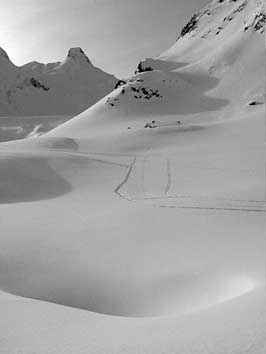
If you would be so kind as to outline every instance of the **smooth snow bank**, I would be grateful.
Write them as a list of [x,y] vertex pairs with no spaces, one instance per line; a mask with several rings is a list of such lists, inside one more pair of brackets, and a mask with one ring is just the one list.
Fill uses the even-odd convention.
[[[0,260],[7,271],[1,275],[0,282],[2,289],[20,295],[84,309],[94,312],[129,317],[181,316],[189,312],[203,312],[212,307],[246,294],[263,286],[265,196],[263,161],[263,110],[258,106],[249,117],[200,129],[177,132],[170,127],[159,130],[145,130],[85,139],[43,137],[17,142],[1,144],[3,182],[0,194],[4,251]],[[170,161],[170,184],[167,189],[168,177],[167,161]],[[191,196],[184,206],[183,194]],[[11,213],[16,213],[16,221],[10,218]],[[202,204],[202,196],[208,196]],[[140,167],[132,170],[133,164]],[[229,173],[228,180],[223,177]],[[24,225],[23,230],[17,226]]]
[[[1,312],[10,323],[7,330],[7,322],[0,321],[1,333],[5,337],[1,344],[2,354],[10,354],[18,349],[24,353],[38,352],[65,353],[69,354],[76,353],[118,353],[135,354],[137,349],[140,352],[151,352],[157,354],[163,353],[184,352],[190,354],[215,353],[219,354],[226,353],[247,353],[264,354],[266,348],[264,338],[265,330],[265,310],[261,310],[265,302],[265,291],[260,290],[237,299],[229,303],[222,304],[208,312],[196,314],[176,319],[132,319],[104,316],[39,301],[13,297],[1,303]],[[228,316],[232,319],[224,327],[224,322]]]
[[48,158],[25,156],[18,156],[11,154],[9,156],[5,155],[4,158],[0,158],[1,180],[1,189],[0,196],[1,204],[23,202],[40,200],[44,199],[55,198],[70,191],[71,189],[71,185],[59,175],[50,167]]

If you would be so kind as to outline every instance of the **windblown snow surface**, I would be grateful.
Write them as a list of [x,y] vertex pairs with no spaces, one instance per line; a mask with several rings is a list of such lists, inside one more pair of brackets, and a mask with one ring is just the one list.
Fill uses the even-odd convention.
[[264,33],[265,12],[262,1],[253,0],[215,1],[192,18],[175,44],[158,58],[142,62],[136,75],[125,81],[113,92],[83,113],[41,137],[0,144],[0,220],[1,225],[0,246],[0,339],[0,354],[264,354],[266,349],[265,282],[265,175],[264,171],[265,101],[264,91],[265,81]]

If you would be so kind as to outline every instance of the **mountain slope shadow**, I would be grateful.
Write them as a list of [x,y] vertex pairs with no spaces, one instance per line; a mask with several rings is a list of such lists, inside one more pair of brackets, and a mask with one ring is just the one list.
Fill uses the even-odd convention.
[[150,67],[154,70],[160,70],[166,72],[171,72],[175,70],[177,70],[189,64],[190,63],[185,62],[181,62],[166,60],[162,60],[158,58],[156,59],[150,58],[148,58],[144,61],[140,63],[145,71],[145,68]]
[[70,192],[72,190],[72,186],[63,178],[54,171],[54,169],[49,166],[49,162],[47,158],[38,157],[23,157],[14,156],[3,159],[0,159],[0,169],[1,173],[0,180],[0,204],[24,202],[30,202],[55,198]]
[[121,106],[127,111],[129,105],[132,112],[138,115],[147,114],[151,114],[155,116],[162,115],[186,115],[199,113],[219,111],[230,103],[228,99],[217,97],[212,94],[211,90],[220,85],[220,79],[205,72],[199,72],[187,73],[186,66],[182,67],[174,67],[172,62],[159,62],[160,66],[155,60],[157,67],[151,71],[143,72],[135,76],[113,97],[106,101],[114,108]]
[[176,102],[178,102],[177,113],[186,115],[187,114],[193,114],[206,112],[217,111],[228,105],[231,102],[227,99],[220,98],[210,95],[207,93],[218,86],[219,86],[220,80],[219,78],[209,75],[203,72],[199,73],[195,72],[190,73],[186,71],[186,66],[183,70],[183,66],[181,69],[175,70],[171,72],[172,79],[177,81],[181,79],[189,85],[187,89],[182,91],[183,92],[178,92],[179,96],[180,97],[176,97]]

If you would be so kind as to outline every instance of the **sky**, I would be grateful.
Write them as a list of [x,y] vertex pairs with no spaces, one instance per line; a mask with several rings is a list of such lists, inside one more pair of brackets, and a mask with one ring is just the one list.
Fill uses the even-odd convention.
[[64,60],[70,47],[81,47],[93,63],[102,69],[115,75],[120,78],[130,76],[139,62],[147,57],[156,57],[175,42],[181,29],[195,12],[208,2],[208,0],[0,0],[0,45],[8,54],[11,60],[18,66],[34,60],[45,63]]

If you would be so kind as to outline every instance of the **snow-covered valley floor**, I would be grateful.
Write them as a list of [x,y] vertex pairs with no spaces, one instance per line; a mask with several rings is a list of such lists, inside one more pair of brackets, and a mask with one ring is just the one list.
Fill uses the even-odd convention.
[[118,134],[88,139],[80,139],[46,136],[1,144],[0,168],[1,172],[1,264],[0,285],[2,292],[0,298],[1,316],[1,354],[16,353],[137,353],[265,353],[265,275],[264,270],[265,254],[264,143],[264,107],[247,108],[245,117],[227,122],[188,127],[129,130]]

